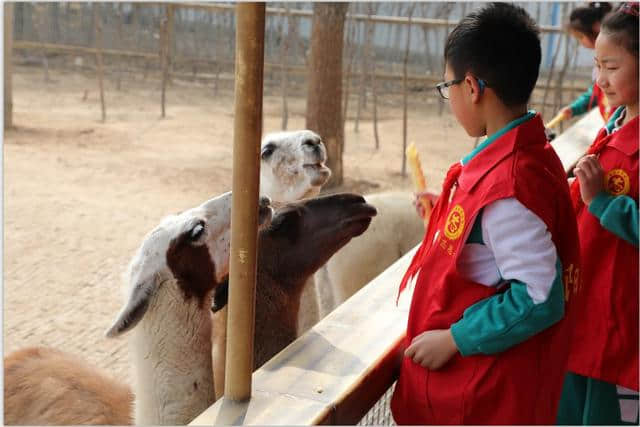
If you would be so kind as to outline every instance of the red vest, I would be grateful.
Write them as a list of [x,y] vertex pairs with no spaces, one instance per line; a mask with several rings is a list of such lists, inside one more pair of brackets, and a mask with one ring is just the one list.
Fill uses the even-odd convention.
[[606,95],[598,85],[594,82],[592,91],[592,95],[589,102],[588,107],[589,111],[592,108],[594,99],[598,101],[597,102],[598,108],[605,123],[607,123],[615,109],[615,106],[611,106]]
[[[432,224],[408,271],[413,271],[414,265],[420,266],[408,320],[406,343],[424,331],[448,328],[462,317],[464,310],[473,304],[501,291],[466,279],[457,270],[456,261],[481,208],[499,199],[515,197],[544,221],[550,231],[566,273],[574,270],[578,263],[577,229],[568,191],[566,175],[556,154],[546,142],[542,120],[537,116],[506,133],[475,156],[462,170],[454,196],[448,204],[446,188],[433,211]],[[391,406],[397,424],[554,424],[566,365],[570,327],[568,319],[564,319],[548,329],[500,354],[462,357],[458,352],[442,369],[431,371],[416,364],[409,358],[404,358]],[[565,295],[570,297],[575,290],[571,286]]]
[[[639,361],[638,338],[639,331],[638,278],[638,248],[604,229],[600,224],[598,218],[591,214],[579,198],[579,184],[577,179],[572,189],[577,215],[581,244],[582,274],[584,289],[584,300],[575,308],[577,317],[569,364],[570,371],[586,376],[638,390]],[[605,176],[605,190],[614,195],[626,195],[638,202],[638,117],[608,137],[604,129],[601,130],[590,150],[598,154]]]

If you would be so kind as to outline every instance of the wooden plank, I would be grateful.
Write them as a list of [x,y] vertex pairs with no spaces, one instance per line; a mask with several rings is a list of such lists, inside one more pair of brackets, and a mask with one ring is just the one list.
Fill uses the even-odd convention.
[[[232,424],[268,424],[272,425],[349,424],[359,420],[396,379],[398,345],[404,337],[408,312],[408,304],[403,304],[399,307],[395,304],[398,285],[416,249],[414,248],[302,336],[288,346],[253,374],[252,399],[246,402],[233,404],[226,399],[222,398],[193,421],[191,425]],[[410,300],[410,293],[403,300]]]

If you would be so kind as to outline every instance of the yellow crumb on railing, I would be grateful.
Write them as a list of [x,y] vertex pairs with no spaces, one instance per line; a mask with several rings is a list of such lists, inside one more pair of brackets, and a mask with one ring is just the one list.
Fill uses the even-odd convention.
[[[410,143],[406,150],[407,161],[411,170],[411,174],[416,192],[419,193],[426,191],[426,181],[422,169],[418,153],[414,143]],[[431,200],[426,197],[428,196],[421,196],[419,200],[424,210],[425,214],[424,219],[425,228],[428,223],[432,208]]]

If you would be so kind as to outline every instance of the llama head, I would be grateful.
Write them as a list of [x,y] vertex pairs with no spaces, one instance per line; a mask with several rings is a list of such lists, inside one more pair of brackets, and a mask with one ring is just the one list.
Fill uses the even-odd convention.
[[327,158],[326,149],[319,135],[309,130],[302,130],[298,131],[282,132],[268,134],[262,139],[261,157],[260,194],[269,196],[276,202],[292,202],[304,198],[317,196],[321,188],[327,181],[331,174],[331,170],[324,164]]
[[[195,298],[203,308],[207,296],[223,278],[227,276],[229,267],[231,207],[232,202],[231,191],[205,202],[199,206],[164,218],[159,225],[148,234],[132,259],[126,274],[126,303],[107,333],[107,337],[114,337],[131,329],[142,319],[148,308],[151,300],[161,286],[177,286],[184,300]],[[264,226],[271,222],[272,210],[269,198],[261,197],[259,205],[259,226]]]

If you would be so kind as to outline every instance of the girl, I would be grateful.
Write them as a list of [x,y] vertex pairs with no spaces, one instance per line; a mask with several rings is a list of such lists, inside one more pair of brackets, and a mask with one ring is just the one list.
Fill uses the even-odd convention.
[[611,424],[638,423],[638,325],[639,321],[638,288],[638,81],[638,4],[624,3],[620,8],[605,18],[595,44],[595,59],[599,74],[597,84],[613,104],[619,105],[606,125],[599,133],[586,156],[579,161],[574,171],[577,178],[572,184],[571,191],[579,228],[582,271],[566,273],[575,275],[580,294],[569,315],[575,316],[576,327],[574,333],[558,419],[558,424]]
[[[577,8],[572,11],[568,25],[568,32],[584,47],[590,49],[594,49],[596,39],[600,30],[601,23],[604,18],[611,10],[611,4],[604,2],[594,2],[586,6]],[[600,88],[594,83],[589,89],[568,106],[562,109],[561,113],[567,118],[578,116],[587,112],[597,105],[603,118],[606,123],[613,109],[612,105]],[[596,72],[594,68],[594,81]]]

